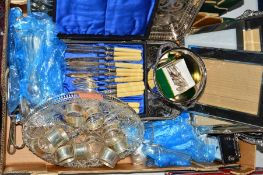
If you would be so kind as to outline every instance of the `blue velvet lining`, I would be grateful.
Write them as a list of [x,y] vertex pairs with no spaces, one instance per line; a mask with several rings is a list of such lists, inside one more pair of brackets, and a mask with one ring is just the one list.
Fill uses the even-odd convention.
[[112,35],[116,36],[135,35],[139,35],[143,36],[146,32],[147,27],[150,21],[156,1],[157,0],[57,0],[56,8],[56,22],[58,27],[58,31],[63,34],[78,34],[99,35],[103,35],[108,36]]
[[[87,44],[85,45],[98,46],[102,46],[117,47],[134,48],[142,50],[144,53],[143,45],[139,44],[109,44],[100,43],[96,44]],[[144,113],[144,95],[139,95],[141,96],[136,96],[121,98],[122,101],[127,102],[135,102],[140,103],[140,108],[139,106],[140,111],[139,112],[140,114]],[[70,92],[78,90],[74,85],[72,82],[75,79],[66,76],[64,82],[64,88],[65,92]],[[71,58],[90,57],[98,57],[98,55],[94,53],[67,53],[66,51],[65,55],[65,59],[67,58]],[[98,76],[92,78],[96,81],[99,81],[99,85],[101,85],[99,89],[97,89],[98,91],[103,90],[108,90],[104,87],[107,86],[107,83],[103,82],[104,79],[107,79],[108,78],[102,75],[98,77]],[[135,63],[144,65],[144,59],[143,55],[145,54],[141,54],[143,59],[137,62],[132,62]],[[75,72],[68,70],[67,71],[66,69],[66,74],[73,73]],[[104,62],[103,58],[102,60],[101,58],[100,62]],[[116,78],[114,77],[107,77],[110,78]],[[103,68],[103,66],[99,67],[102,68]]]

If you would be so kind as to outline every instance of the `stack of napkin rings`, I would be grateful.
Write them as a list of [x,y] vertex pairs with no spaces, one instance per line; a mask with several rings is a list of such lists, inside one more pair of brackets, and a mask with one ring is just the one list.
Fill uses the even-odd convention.
[[102,114],[97,108],[91,107],[86,109],[79,105],[73,103],[65,106],[66,111],[67,111],[64,117],[65,122],[70,126],[76,129],[84,128],[89,132],[85,132],[85,141],[80,143],[74,142],[74,137],[70,138],[63,128],[63,126],[54,126],[46,131],[44,135],[40,138],[33,141],[31,146],[34,152],[40,153],[40,155],[51,154],[55,155],[56,158],[55,163],[59,165],[70,163],[75,160],[85,160],[89,162],[94,162],[98,161],[103,164],[109,167],[114,168],[116,164],[120,159],[126,157],[129,150],[129,147],[126,136],[123,132],[119,123],[116,117],[109,117],[105,119]]

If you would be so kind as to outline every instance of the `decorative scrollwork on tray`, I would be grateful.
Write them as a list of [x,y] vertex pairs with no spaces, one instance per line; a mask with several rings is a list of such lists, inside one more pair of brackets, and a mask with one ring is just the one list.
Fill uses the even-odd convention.
[[244,11],[244,12],[241,16],[237,17],[237,19],[242,20],[242,19],[246,19],[251,17],[262,16],[263,15],[263,11],[255,11],[251,10],[248,10]]
[[149,106],[149,110],[148,108],[149,114],[147,115],[152,116],[156,116],[164,118],[172,118],[178,116],[180,113],[180,111],[175,109],[174,107],[168,104],[164,101],[158,97],[152,94],[149,94],[148,96]]
[[151,34],[150,35],[150,39],[157,40],[179,40],[183,38],[190,30],[193,22],[201,6],[204,2],[204,0],[160,0],[159,5],[156,16],[155,17],[154,23]]
[[34,12],[44,12],[50,14],[48,15],[52,15],[53,9],[54,0],[31,0],[31,11]]
[[[149,89],[149,92],[147,96],[148,104],[148,116],[152,116],[156,117],[156,116],[164,118],[169,118],[174,117],[179,115],[180,111],[175,108],[176,107],[171,104],[169,104],[158,96],[152,92],[154,91]],[[150,70],[155,63],[157,59],[157,57],[159,57],[166,51],[177,46],[175,43],[169,42],[165,42],[167,43],[155,44],[147,44],[147,67],[148,71],[146,72],[150,71]]]

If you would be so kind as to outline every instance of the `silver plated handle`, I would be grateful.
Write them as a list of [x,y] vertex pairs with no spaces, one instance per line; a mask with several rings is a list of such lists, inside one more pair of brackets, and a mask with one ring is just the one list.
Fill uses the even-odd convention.
[[15,154],[16,150],[19,150],[24,148],[25,146],[25,142],[21,143],[21,145],[17,145],[16,140],[16,127],[20,125],[23,129],[23,126],[21,122],[17,122],[16,115],[11,115],[10,118],[11,119],[10,124],[9,136],[8,141],[7,148],[7,152],[12,155]]

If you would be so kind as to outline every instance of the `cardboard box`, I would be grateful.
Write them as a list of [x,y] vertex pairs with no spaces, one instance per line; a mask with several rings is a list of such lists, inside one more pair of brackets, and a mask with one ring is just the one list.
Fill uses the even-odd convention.
[[[5,151],[1,153],[2,158],[1,167],[2,173],[21,173],[44,174],[67,174],[90,173],[100,174],[105,173],[134,173],[141,172],[139,173],[150,172],[157,172],[180,171],[196,171],[200,172],[211,171],[216,171],[220,168],[225,167],[235,167],[240,166],[240,169],[233,171],[235,173],[244,172],[242,173],[250,172],[255,169],[255,158],[256,146],[240,141],[241,160],[238,164],[225,165],[219,164],[204,164],[194,163],[188,167],[169,167],[165,168],[149,167],[139,166],[133,165],[129,157],[120,161],[117,166],[113,169],[105,167],[95,168],[78,169],[74,168],[66,168],[52,165],[42,160],[35,155],[26,148],[19,150],[13,155],[8,154],[5,149],[1,149],[1,151]],[[2,141],[2,148],[6,146],[6,141],[9,133],[7,126],[6,136],[6,140]],[[21,143],[22,138],[22,134],[18,131],[17,138],[17,142]],[[9,118],[5,124],[9,127]]]
[[[26,148],[19,150],[13,155],[9,155],[6,151],[8,134],[9,134],[9,126],[10,122],[6,110],[7,91],[6,82],[6,55],[7,39],[7,35],[4,35],[4,43],[2,47],[4,51],[2,54],[3,59],[1,61],[2,68],[1,75],[1,81],[2,89],[1,87],[2,101],[2,116],[1,129],[0,166],[0,173],[16,173],[21,174],[25,173],[40,174],[66,174],[89,173],[95,173],[99,174],[106,173],[118,173],[151,172],[181,171],[193,170],[194,171],[217,171],[221,167],[240,166],[240,170],[234,171],[232,172],[236,174],[247,173],[253,171],[255,167],[255,151],[256,149],[254,145],[251,145],[241,141],[240,144],[241,154],[241,158],[239,163],[234,165],[210,164],[198,164],[193,162],[192,166],[186,167],[175,167],[161,168],[151,167],[137,166],[133,165],[130,158],[127,158],[119,162],[117,166],[113,169],[107,168],[106,167],[96,168],[79,169],[67,168],[57,166],[49,164],[40,159]],[[17,142],[21,144],[21,130],[17,130]],[[5,34],[7,34],[7,14],[5,17]],[[6,2],[5,7],[8,12],[9,6],[9,1],[4,1]]]
[[[133,165],[129,157],[125,159],[120,161],[117,166],[113,169],[105,167],[95,168],[78,169],[74,168],[66,168],[52,165],[42,160],[35,155],[26,148],[19,150],[13,155],[9,155],[6,151],[6,141],[9,133],[7,126],[6,136],[6,140],[2,140],[2,147],[1,151],[1,155],[2,159],[1,164],[1,169],[0,173],[21,173],[44,174],[67,174],[90,173],[100,174],[105,173],[134,173],[141,172],[139,173],[150,172],[157,172],[180,171],[196,171],[200,172],[211,171],[216,171],[220,168],[225,167],[235,167],[240,166],[240,169],[234,170],[233,169],[233,173],[237,174],[250,172],[255,169],[256,146],[240,141],[239,147],[240,145],[241,157],[240,162],[237,164],[224,165],[220,164],[204,164],[194,163],[188,167],[169,167],[165,168],[149,167],[139,166]],[[17,142],[21,144],[22,134],[18,130],[17,138]],[[9,118],[5,124],[9,127]]]

